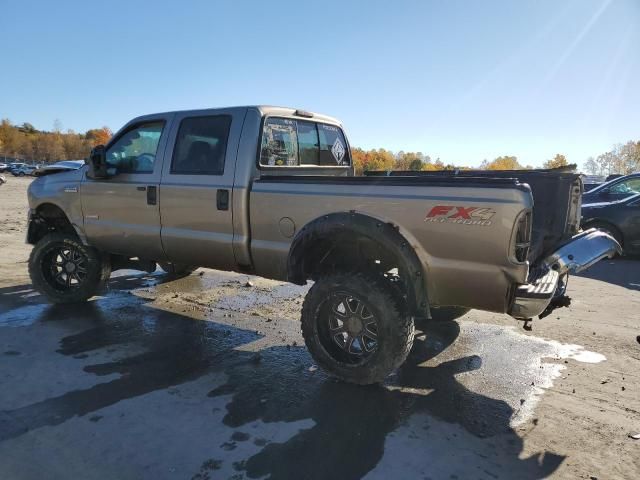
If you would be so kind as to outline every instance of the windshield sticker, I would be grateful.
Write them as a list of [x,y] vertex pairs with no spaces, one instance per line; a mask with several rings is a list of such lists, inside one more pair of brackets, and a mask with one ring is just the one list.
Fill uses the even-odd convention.
[[326,130],[334,132],[338,132],[338,131],[337,127],[332,126],[324,124],[318,124],[325,130]]
[[448,223],[479,226],[490,226],[492,223],[492,219],[496,212],[490,208],[472,207],[437,205],[430,210],[424,220],[425,222],[442,223]]
[[345,155],[345,148],[339,138],[336,138],[336,139],[332,147],[331,146],[331,151],[337,162],[340,166],[342,163],[342,161]]

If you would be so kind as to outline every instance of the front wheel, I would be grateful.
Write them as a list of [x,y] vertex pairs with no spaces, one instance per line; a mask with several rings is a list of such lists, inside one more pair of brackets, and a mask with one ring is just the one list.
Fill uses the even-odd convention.
[[406,313],[401,299],[379,279],[362,274],[336,274],[319,278],[309,291],[304,301],[302,312],[302,332],[306,345],[315,361],[332,375],[344,381],[359,384],[369,384],[381,382],[406,360],[413,343],[414,331],[413,318]]
[[110,264],[96,249],[84,245],[77,237],[62,233],[51,233],[46,235],[34,246],[29,259],[29,272],[34,288],[46,297],[53,303],[77,303],[85,301],[96,294],[104,287],[110,276]]

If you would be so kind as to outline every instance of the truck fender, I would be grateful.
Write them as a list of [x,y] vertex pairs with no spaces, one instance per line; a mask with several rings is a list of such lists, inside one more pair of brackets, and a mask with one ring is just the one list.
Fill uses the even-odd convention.
[[410,315],[421,316],[429,314],[429,304],[426,288],[425,269],[414,249],[394,224],[363,214],[353,211],[332,213],[315,219],[300,229],[294,238],[289,251],[287,263],[287,280],[296,284],[304,284],[324,258],[316,255],[327,255],[331,252],[318,252],[318,245],[336,245],[340,238],[347,235],[351,238],[359,237],[367,239],[377,244],[385,252],[392,255],[399,268],[407,274],[407,305]]
[[29,211],[26,242],[33,245],[52,228],[57,231],[63,231],[74,232],[84,245],[88,245],[86,237],[82,228],[71,221],[65,211],[58,205],[49,201],[41,204]]

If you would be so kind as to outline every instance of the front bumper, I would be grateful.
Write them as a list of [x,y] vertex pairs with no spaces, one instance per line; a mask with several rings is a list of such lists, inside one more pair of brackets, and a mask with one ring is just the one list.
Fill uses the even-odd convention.
[[[542,268],[543,274],[530,283],[517,288],[509,314],[517,319],[530,319],[541,314],[546,309],[557,294],[559,290],[564,290],[564,285],[561,281],[567,273],[577,273],[588,268],[604,258],[610,258],[616,254],[621,254],[622,250],[618,242],[606,233],[596,229],[591,229],[578,234],[543,261]],[[565,292],[561,291],[560,296]]]

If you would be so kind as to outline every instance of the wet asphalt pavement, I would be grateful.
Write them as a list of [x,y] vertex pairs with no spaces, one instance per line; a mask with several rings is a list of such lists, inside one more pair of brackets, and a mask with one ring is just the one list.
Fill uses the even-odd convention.
[[565,458],[549,450],[523,457],[523,441],[516,429],[521,422],[535,422],[535,404],[570,361],[598,362],[605,359],[580,348],[523,335],[514,328],[468,322],[431,324],[418,336],[408,362],[382,386],[358,387],[334,381],[314,366],[300,338],[297,317],[303,289],[258,279],[256,285],[243,286],[246,276],[209,271],[174,281],[163,275],[126,274],[111,281],[109,294],[81,306],[49,306],[27,285],[0,289],[0,479],[63,478],[243,479],[248,478],[299,479],[418,478],[539,479],[554,472]]

